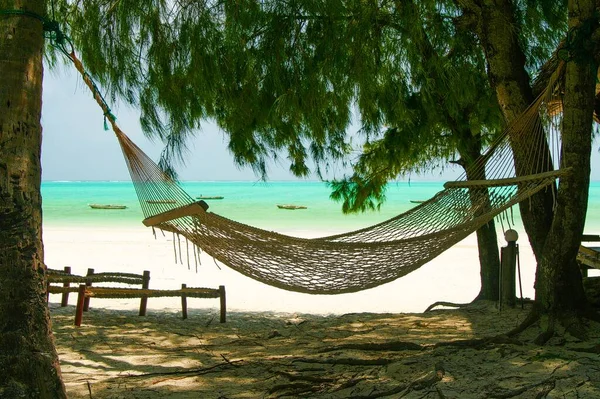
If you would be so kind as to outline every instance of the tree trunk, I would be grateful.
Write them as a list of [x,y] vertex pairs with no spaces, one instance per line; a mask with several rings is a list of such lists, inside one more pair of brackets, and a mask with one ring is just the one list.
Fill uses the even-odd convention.
[[[480,272],[481,290],[475,299],[494,300],[499,299],[499,266],[500,262],[495,223],[493,220],[480,228],[476,232],[480,265]],[[458,151],[461,157],[462,165],[466,172],[466,180],[474,180],[485,179],[485,170],[474,171],[470,166],[481,156],[481,136],[473,132],[469,127],[470,110],[464,109],[463,120],[441,107],[440,113],[454,136],[458,138]],[[434,47],[429,40],[425,29],[420,25],[422,29],[419,29],[422,60],[423,64],[438,64],[442,62]],[[449,77],[437,75],[437,68],[432,68],[430,77],[437,79],[441,82],[441,89],[437,93],[439,104],[444,104],[446,100],[443,82]],[[413,9],[418,9],[417,5],[413,2],[409,3]],[[481,213],[485,212],[490,206],[482,208]],[[411,10],[411,14],[418,14],[418,11]]]
[[[537,272],[536,301],[545,313],[568,315],[584,309],[587,305],[582,283],[582,278],[576,259],[583,231],[587,209],[590,175],[590,161],[592,142],[592,125],[594,109],[597,66],[594,61],[591,47],[586,54],[576,52],[571,60],[567,63],[563,112],[562,143],[562,158],[564,166],[572,168],[572,172],[561,178],[558,191],[556,213]],[[570,0],[569,5],[569,27],[574,29],[576,35],[582,32],[576,28],[594,18],[594,0]],[[591,41],[588,36],[584,41],[589,45]],[[596,21],[593,28],[597,27]],[[585,50],[580,48],[576,51]]]
[[[480,264],[480,272],[481,290],[475,299],[495,301],[499,299],[499,283],[500,261],[496,228],[493,218],[491,221],[477,230],[476,233],[478,245],[478,252]],[[485,179],[485,171],[479,168],[475,169],[468,167],[481,156],[481,141],[479,136],[472,134],[470,130],[461,131],[456,127],[453,134],[458,134],[460,138],[459,151],[464,168],[465,168],[467,180],[481,180]],[[488,206],[483,207],[480,212],[486,212],[490,207],[488,200]]]
[[[529,76],[525,68],[525,56],[519,44],[518,33],[514,16],[515,11],[512,2],[508,0],[479,0],[468,6],[463,6],[463,12],[476,15],[477,25],[475,29],[479,38],[488,63],[488,74],[492,88],[496,91],[497,97],[506,120],[509,124],[530,105],[533,100]],[[522,219],[531,245],[537,260],[540,259],[546,238],[551,225],[553,210],[553,190],[544,190],[534,195],[528,200],[519,205]],[[542,165],[538,170],[531,170],[525,166],[527,161],[530,138],[526,142],[520,141],[511,141],[513,151],[517,176],[541,172],[550,169],[550,164]],[[547,153],[546,159],[550,160],[549,151],[547,147],[541,150]]]
[[[52,334],[49,314],[45,299],[43,252],[41,224],[42,219],[40,187],[41,181],[40,153],[41,149],[41,115],[43,31],[41,21],[25,15],[0,15],[0,74],[2,81],[0,88],[0,371],[0,398],[66,398]],[[0,0],[0,10],[26,10],[41,15],[45,14],[45,1],[12,1]]]
[[492,219],[490,222],[478,229],[476,233],[478,244],[478,251],[480,263],[480,271],[481,289],[476,299],[495,301],[499,299],[499,267],[500,261],[498,245],[498,240],[494,222]]

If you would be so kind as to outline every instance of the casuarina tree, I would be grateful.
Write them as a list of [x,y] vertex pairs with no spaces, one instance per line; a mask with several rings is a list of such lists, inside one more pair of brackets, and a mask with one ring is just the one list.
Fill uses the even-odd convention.
[[42,131],[40,123],[41,119],[44,34],[43,24],[39,17],[45,14],[45,1],[1,0],[0,5],[0,73],[2,80],[0,87],[0,367],[0,398],[66,398],[57,355],[55,350],[45,292],[42,236],[41,181],[41,167],[40,158]]

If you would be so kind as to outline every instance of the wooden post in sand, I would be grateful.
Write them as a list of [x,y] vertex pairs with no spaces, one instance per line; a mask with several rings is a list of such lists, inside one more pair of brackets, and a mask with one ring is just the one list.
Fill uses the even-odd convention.
[[[185,294],[183,292],[181,296],[182,312],[182,317],[183,319],[187,319],[187,298]],[[182,290],[186,288],[187,287],[186,284],[182,284],[181,287]]]
[[516,270],[517,246],[516,242],[518,238],[518,233],[514,230],[510,229],[505,232],[505,238],[507,242],[507,246],[501,248],[501,257],[500,288],[499,293],[500,297],[499,308],[501,311],[504,305],[514,309],[516,303]]
[[219,288],[220,308],[220,323],[225,323],[226,321],[226,299],[225,286],[220,284]]
[[83,314],[83,310],[85,298],[86,285],[84,284],[80,284],[79,287],[77,300],[75,318],[74,325],[76,326],[80,326],[82,322]]
[[[84,301],[83,307],[83,311],[88,311],[89,309],[90,297],[86,297]],[[88,268],[87,272],[87,276],[90,276],[94,274],[94,269],[92,268]],[[92,286],[92,281],[87,279],[85,285],[88,287]]]
[[[146,312],[147,303],[148,297],[143,295],[142,295],[140,303],[139,316],[145,316]],[[143,276],[142,289],[148,289],[149,287],[150,275],[150,271],[145,271],[143,272]]]
[[[68,304],[69,293],[70,292],[66,291],[62,293],[61,303],[61,307],[66,307]],[[65,274],[70,275],[71,273],[71,267],[69,266],[65,266],[64,269]],[[63,283],[63,287],[65,288],[69,288],[71,286],[70,285],[69,281],[67,281]]]

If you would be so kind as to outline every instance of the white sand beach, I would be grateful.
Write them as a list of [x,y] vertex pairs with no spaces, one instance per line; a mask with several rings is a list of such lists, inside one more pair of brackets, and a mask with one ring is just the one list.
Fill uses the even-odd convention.
[[[381,287],[354,294],[319,296],[291,293],[259,284],[204,257],[196,273],[194,263],[175,265],[171,236],[154,238],[148,228],[103,229],[50,227],[44,230],[46,262],[51,269],[71,266],[74,273],[85,274],[89,267],[98,272],[115,271],[137,273],[151,271],[150,288],[178,289],[183,284],[215,288],[225,284],[227,292],[227,323],[219,323],[218,299],[188,299],[189,317],[182,321],[179,298],[149,298],[147,316],[138,317],[139,300],[93,299],[80,327],[73,326],[76,295],[72,295],[68,307],[59,307],[60,295],[50,295],[50,311],[63,378],[69,398],[210,399],[237,398],[483,398],[600,397],[600,348],[592,343],[600,341],[600,323],[589,323],[589,340],[582,342],[567,335],[540,347],[529,343],[541,331],[539,326],[513,339],[502,335],[519,324],[528,315],[528,307],[498,311],[494,303],[481,303],[467,308],[419,313],[435,301],[470,302],[479,290],[479,269],[474,235],[412,274]],[[521,250],[524,295],[532,296],[534,266],[530,252]],[[300,232],[306,237],[319,232]]]
[[[203,254],[197,269],[192,254],[188,266],[185,247],[183,242],[183,264],[176,262],[172,236],[159,234],[154,239],[151,229],[142,226],[112,229],[84,227],[70,228],[50,227],[44,229],[45,261],[49,268],[60,269],[70,265],[74,274],[85,274],[88,268],[92,268],[97,272],[117,272],[142,273],[145,269],[151,272],[150,288],[163,289],[178,289],[183,282],[189,287],[201,287],[216,288],[220,285],[226,286],[228,310],[237,311],[305,313],[326,315],[359,312],[383,313],[390,312],[422,312],[431,304],[437,301],[446,301],[458,303],[470,302],[479,292],[479,265],[475,234],[469,237],[418,270],[391,283],[357,293],[336,295],[309,295],[285,291],[257,282],[215,262],[210,256]],[[528,243],[520,243],[523,295],[532,298],[535,263]],[[113,309],[135,309],[138,305],[138,300],[99,300],[97,305]],[[176,298],[150,298],[148,309],[179,309],[180,305]],[[190,299],[190,308],[203,308],[219,306],[214,300]],[[332,233],[315,231],[291,231],[283,233],[305,237],[314,237]],[[60,301],[60,295],[52,295],[50,301]],[[70,303],[75,301],[74,295]]]

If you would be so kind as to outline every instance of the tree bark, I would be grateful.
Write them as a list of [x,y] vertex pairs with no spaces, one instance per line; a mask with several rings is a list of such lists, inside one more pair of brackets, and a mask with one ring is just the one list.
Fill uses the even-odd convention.
[[[508,0],[477,0],[473,2],[460,2],[464,13],[475,16],[476,25],[475,30],[479,38],[488,63],[488,74],[491,86],[495,91],[505,119],[509,123],[519,116],[533,101],[530,78],[525,68],[526,58],[519,44],[515,18],[515,12],[512,2]],[[553,213],[553,193],[551,189],[539,192],[523,203],[519,204],[522,220],[535,256],[539,262],[551,224]],[[522,140],[514,140],[510,143],[513,150],[517,176],[546,171],[551,168],[551,164],[540,165],[539,169],[533,170],[527,168],[529,147],[534,139],[526,137]],[[547,153],[546,159],[551,160],[548,147],[541,149]]]
[[[475,300],[489,300],[494,301],[499,299],[499,284],[500,260],[495,222],[492,220],[477,230],[476,234],[478,245],[478,252],[480,264],[480,273],[481,289]],[[472,134],[470,130],[464,131],[454,128],[453,133],[459,135],[460,139],[459,151],[466,174],[467,180],[481,180],[485,179],[485,170],[478,168],[474,169],[469,167],[476,160],[481,156],[481,141],[480,137]],[[481,209],[482,213],[488,210],[490,207],[488,196],[488,205]]]
[[[536,274],[536,309],[538,315],[551,315],[550,327],[542,339],[546,339],[553,333],[552,326],[557,318],[565,325],[572,323],[575,316],[588,309],[576,257],[585,221],[589,186],[592,117],[594,112],[595,84],[597,69],[594,59],[600,39],[594,20],[594,31],[588,32],[594,40],[586,38],[581,42],[590,46],[588,53],[568,63],[564,111],[562,146],[563,167],[573,167],[573,173],[561,179],[557,194],[556,210],[553,210],[552,191],[542,192],[520,206],[523,222],[538,263]],[[519,45],[512,1],[504,0],[475,0],[461,3],[468,20],[477,21],[476,33],[479,37],[489,65],[488,76],[507,120],[511,121],[531,103],[533,99],[528,76],[525,69],[525,57]],[[589,22],[594,14],[594,0],[569,0],[569,27],[577,27],[583,22]],[[522,143],[512,142],[517,174],[522,173],[521,166],[525,161]]]
[[[35,18],[23,15],[0,15],[0,74],[2,81],[0,88],[0,371],[0,397],[13,398],[66,398],[54,343],[45,295],[42,235],[41,184],[41,114],[43,33],[42,22]],[[25,10],[41,15],[45,14],[45,1],[20,0],[12,1],[0,0],[0,10]]]
[[499,267],[500,261],[498,245],[498,240],[494,221],[493,220],[488,223],[477,230],[476,234],[478,243],[478,252],[480,263],[480,274],[481,288],[479,293],[475,299],[495,301],[499,299]]
[[[572,167],[572,172],[561,178],[558,190],[556,212],[537,272],[536,301],[545,313],[556,314],[569,314],[585,309],[587,302],[583,288],[581,273],[576,261],[576,257],[584,227],[587,209],[590,177],[590,162],[592,143],[592,126],[594,109],[597,66],[593,57],[593,46],[588,49],[578,48],[566,67],[565,90],[563,106],[562,157],[564,167]],[[577,27],[590,22],[594,16],[595,5],[593,0],[569,0],[569,26],[575,34],[584,34]],[[589,37],[583,41],[591,46],[591,41]],[[593,29],[597,29],[597,21],[593,21]]]

